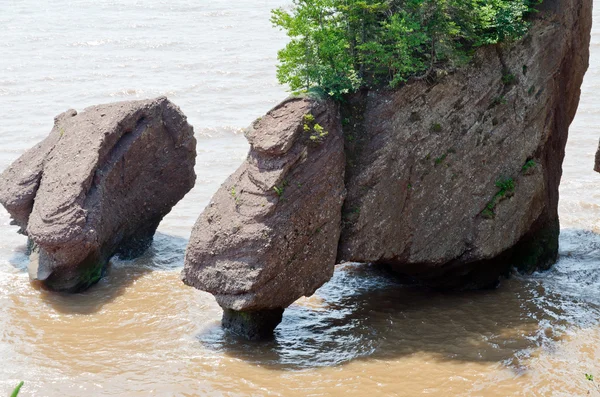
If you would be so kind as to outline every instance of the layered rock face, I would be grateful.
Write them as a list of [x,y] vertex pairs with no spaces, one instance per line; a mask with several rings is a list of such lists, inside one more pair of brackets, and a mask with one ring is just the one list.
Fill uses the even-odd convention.
[[[348,97],[340,106],[303,99],[286,100],[250,129],[248,137],[253,149],[242,167],[223,185],[194,228],[187,253],[184,282],[214,294],[224,311],[223,326],[251,338],[267,335],[280,320],[283,309],[301,295],[309,295],[330,277],[334,262],[370,262],[385,265],[405,277],[441,288],[482,288],[496,286],[500,278],[514,267],[526,272],[547,268],[555,262],[558,250],[558,191],[568,129],[577,109],[583,77],[588,66],[592,0],[545,0],[526,38],[516,43],[479,49],[472,63],[456,72],[421,81],[414,81],[397,90],[363,91]],[[309,112],[330,133],[324,138],[317,134],[318,146],[309,137],[315,136],[314,125],[305,126]],[[345,188],[348,192],[340,213]]]
[[354,96],[344,110],[344,118],[353,122],[345,131],[348,162],[346,181],[348,196],[344,206],[344,224],[337,260],[386,264],[399,273],[439,287],[477,288],[495,285],[500,275],[514,266],[525,271],[548,268],[555,262],[558,250],[558,191],[568,130],[578,105],[582,80],[588,65],[592,0],[546,0],[527,37],[515,45],[484,48],[477,53],[472,65],[434,82],[418,81],[393,92],[363,92]]
[[31,278],[39,280],[52,290],[76,292],[86,288],[100,279],[111,256],[134,257],[140,255],[150,244],[160,221],[195,184],[194,164],[196,143],[192,128],[179,108],[163,97],[152,100],[116,103],[87,108],[81,113],[71,110],[59,115],[49,136],[42,142],[24,154],[0,175],[0,201],[8,211],[21,232],[29,237],[34,253],[29,269]]
[[341,209],[345,193],[344,182],[345,160],[341,127],[337,105],[330,101],[323,102],[305,98],[292,98],[283,102],[253,124],[245,134],[252,147],[245,162],[221,187],[194,226],[186,254],[183,281],[187,284],[212,293],[225,310],[224,322],[229,328],[240,332],[251,338],[263,336],[263,331],[268,334],[279,323],[283,309],[301,296],[310,295],[333,275],[340,232]]

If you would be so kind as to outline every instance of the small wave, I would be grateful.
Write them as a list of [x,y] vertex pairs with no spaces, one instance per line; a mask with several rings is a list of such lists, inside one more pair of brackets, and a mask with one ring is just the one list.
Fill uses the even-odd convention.
[[204,138],[217,138],[229,136],[233,135],[236,136],[243,134],[244,128],[235,127],[231,126],[222,126],[224,127],[219,127],[199,128],[195,129],[196,133],[196,137],[201,139]]
[[125,89],[119,91],[108,94],[111,97],[130,97],[134,96],[135,97],[139,97],[143,96],[145,92],[143,90],[129,89]]
[[9,79],[4,79],[6,80],[0,80],[0,86],[12,86],[19,85],[21,82],[18,81],[13,79],[7,80]]
[[[588,230],[562,229],[560,239],[559,260],[549,272],[535,274],[530,278],[539,282],[548,292],[562,297],[560,305],[591,305],[592,309],[600,312],[600,297],[598,293],[600,289],[600,235]],[[599,319],[600,316],[582,316],[586,318],[594,317]]]

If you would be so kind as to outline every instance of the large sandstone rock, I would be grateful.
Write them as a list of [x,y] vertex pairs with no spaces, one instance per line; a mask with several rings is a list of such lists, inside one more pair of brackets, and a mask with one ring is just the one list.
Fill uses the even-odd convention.
[[213,294],[225,311],[223,325],[251,337],[270,333],[280,320],[283,309],[302,296],[309,296],[333,275],[341,224],[341,209],[345,193],[344,184],[345,161],[340,119],[337,107],[332,101],[322,102],[306,98],[291,98],[281,103],[252,125],[246,133],[251,149],[246,161],[221,187],[194,226],[186,254],[183,281],[187,284]]
[[513,265],[525,271],[549,268],[557,258],[559,227],[557,211],[559,185],[568,130],[578,105],[582,80],[588,66],[592,0],[545,0],[527,37],[516,44],[484,48],[478,52],[472,65],[435,82],[417,81],[393,92],[379,91],[363,92],[353,96],[342,115],[353,122],[345,131],[348,162],[346,185],[348,196],[344,206],[344,225],[338,255],[338,261],[376,262],[389,265],[399,273],[442,287],[483,287],[492,285]]
[[[184,282],[214,294],[224,310],[223,326],[251,338],[265,336],[281,319],[283,308],[302,295],[309,295],[330,277],[334,261],[331,250],[337,249],[337,261],[369,262],[386,265],[411,281],[415,280],[443,288],[480,288],[493,286],[514,266],[525,272],[549,268],[557,258],[559,227],[557,209],[561,169],[569,126],[577,110],[582,80],[588,65],[593,0],[545,0],[533,22],[528,36],[516,43],[479,49],[471,65],[450,74],[440,74],[428,80],[414,81],[397,90],[367,90],[348,96],[339,109],[331,104],[319,104],[306,99],[289,100],[274,109],[248,132],[252,149],[246,163],[224,184],[196,224],[186,256]],[[330,133],[322,144],[314,146],[303,131],[303,115],[311,112]],[[342,211],[342,230],[339,242],[339,207],[345,187],[348,191]],[[339,119],[343,120],[344,153],[341,147]],[[343,155],[346,154],[345,183],[341,184]],[[287,186],[282,198],[273,192]]]
[[0,201],[10,213],[14,221],[29,238],[37,255],[33,255],[30,267],[30,276],[41,281],[48,287],[55,290],[74,292],[84,289],[99,280],[111,256],[118,254],[126,258],[140,255],[149,245],[160,221],[171,209],[194,185],[195,141],[192,129],[179,109],[165,98],[117,103],[91,107],[80,113],[70,110],[58,116],[48,138],[24,154],[0,175]]

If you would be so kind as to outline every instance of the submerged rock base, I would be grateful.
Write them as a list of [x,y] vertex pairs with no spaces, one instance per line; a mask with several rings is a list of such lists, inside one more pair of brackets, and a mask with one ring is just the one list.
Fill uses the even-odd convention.
[[224,329],[233,334],[251,340],[265,340],[273,337],[273,332],[277,325],[281,322],[284,310],[282,307],[275,309],[269,309],[253,311],[238,311],[230,309],[224,309],[221,323]]

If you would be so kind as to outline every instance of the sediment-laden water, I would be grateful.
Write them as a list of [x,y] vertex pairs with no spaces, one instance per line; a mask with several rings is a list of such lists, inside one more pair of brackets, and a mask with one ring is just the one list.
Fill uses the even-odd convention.
[[107,277],[86,293],[72,296],[50,293],[31,287],[26,274],[25,238],[16,234],[5,211],[0,209],[0,395],[7,395],[19,380],[26,380],[22,396],[310,396],[421,395],[444,396],[576,396],[594,392],[584,373],[600,374],[600,175],[591,171],[600,131],[600,0],[596,5],[591,66],[584,83],[581,107],[571,130],[561,189],[560,211],[562,226],[559,263],[548,273],[508,280],[498,290],[463,294],[442,294],[400,285],[365,264],[339,266],[333,279],[310,298],[301,300],[287,310],[274,341],[261,344],[242,342],[224,335],[219,326],[221,312],[211,296],[184,286],[179,280],[185,246],[194,221],[222,181],[242,162],[248,147],[239,131],[287,94],[275,81],[275,55],[286,39],[269,24],[269,9],[291,3],[287,0],[144,0],[88,0],[64,1],[7,0],[0,3],[0,171],[49,133],[55,115],[71,107],[78,109],[104,102],[168,95],[188,116],[198,135],[197,185],[162,223],[152,249],[141,258],[129,262],[114,260]]

